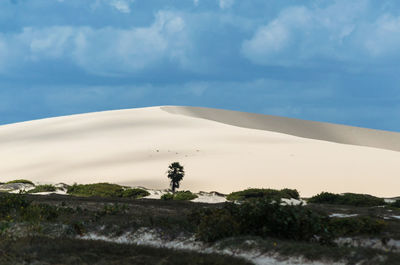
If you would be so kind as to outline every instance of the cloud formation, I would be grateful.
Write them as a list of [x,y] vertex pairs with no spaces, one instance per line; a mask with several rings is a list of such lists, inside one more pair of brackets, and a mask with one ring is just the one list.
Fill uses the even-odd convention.
[[13,55],[12,61],[21,63],[25,62],[32,63],[48,59],[58,59],[69,60],[89,72],[96,74],[110,74],[131,73],[163,61],[169,61],[178,64],[182,63],[186,60],[185,55],[188,40],[185,34],[185,23],[182,17],[172,12],[166,11],[160,11],[155,16],[154,22],[150,26],[144,27],[135,27],[124,29],[109,27],[96,29],[91,27],[54,26],[41,28],[24,27],[20,33],[14,34],[8,34],[0,36],[0,62],[5,61],[5,57],[10,49],[19,51]]
[[259,27],[251,38],[242,43],[242,54],[255,63],[265,65],[308,65],[322,59],[328,59],[336,61],[349,61],[355,63],[365,62],[365,57],[371,57],[372,61],[383,55],[391,54],[396,56],[400,54],[394,47],[399,44],[400,18],[386,14],[380,14],[376,16],[371,16],[368,1],[355,1],[350,4],[346,1],[337,1],[323,8],[299,6],[285,8],[278,16],[265,25]]

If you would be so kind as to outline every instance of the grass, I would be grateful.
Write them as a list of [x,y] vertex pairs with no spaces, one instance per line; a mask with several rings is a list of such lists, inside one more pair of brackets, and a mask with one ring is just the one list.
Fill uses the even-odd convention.
[[227,195],[227,200],[234,201],[241,201],[258,198],[268,198],[276,200],[283,198],[291,199],[291,198],[295,199],[299,199],[299,194],[297,190],[293,189],[285,189],[279,190],[269,189],[265,189],[252,188],[244,190],[230,193],[231,194]]
[[33,189],[29,190],[28,193],[32,193],[47,192],[54,192],[58,189],[53,185],[46,184],[44,185],[38,185]]
[[24,179],[16,179],[18,180],[14,180],[6,182],[6,184],[20,183],[25,184],[29,184],[34,186],[34,183],[32,181]]

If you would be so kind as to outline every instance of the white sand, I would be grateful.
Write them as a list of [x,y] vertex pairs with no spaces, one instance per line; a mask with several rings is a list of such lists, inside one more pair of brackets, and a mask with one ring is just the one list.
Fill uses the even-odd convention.
[[153,189],[166,189],[169,183],[165,173],[170,162],[179,161],[184,165],[187,173],[181,184],[181,190],[230,192],[250,187],[281,188],[297,188],[303,196],[310,196],[322,191],[366,193],[379,196],[392,197],[399,195],[400,149],[400,133],[396,133],[337,125],[304,121],[271,116],[209,109],[182,107],[152,107],[147,108],[93,113],[61,117],[0,126],[0,181],[24,178],[43,183],[84,183],[109,182],[132,186],[143,186]]

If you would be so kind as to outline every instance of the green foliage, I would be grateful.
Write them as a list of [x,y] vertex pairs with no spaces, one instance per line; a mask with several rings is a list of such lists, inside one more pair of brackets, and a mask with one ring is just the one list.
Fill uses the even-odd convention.
[[32,181],[24,179],[16,179],[18,180],[14,180],[6,182],[6,184],[19,183],[26,184],[30,184],[34,186],[34,183]]
[[151,194],[147,191],[143,189],[137,188],[128,188],[130,189],[125,189],[122,193],[122,197],[134,198],[136,199],[148,196]]
[[21,216],[23,221],[34,222],[51,221],[55,220],[58,216],[59,215],[58,211],[56,207],[45,204],[31,204],[30,206],[25,208],[21,213]]
[[[276,202],[269,198],[262,198],[246,201],[240,205],[228,203],[221,209],[205,210],[201,213],[195,214],[198,220],[194,222],[198,225],[196,237],[199,239],[208,242],[236,235],[251,235],[265,237],[273,237],[298,240],[311,241],[318,238],[320,242],[330,242],[330,235],[327,229],[329,221],[329,217],[321,215],[302,206],[297,206],[281,205],[280,201]],[[225,220],[230,228],[236,229],[228,229],[221,231],[221,219]]]
[[241,201],[258,198],[267,198],[275,200],[280,200],[278,199],[285,198],[289,199],[291,198],[295,199],[299,199],[299,194],[297,190],[293,189],[288,189],[286,188],[281,190],[267,189],[263,189],[252,188],[241,191],[233,192],[228,195],[227,199],[231,201]]
[[76,184],[76,183],[68,187],[67,192],[69,194],[77,196],[82,196],[86,197],[90,196],[109,197],[118,197],[133,198],[135,199],[144,197],[150,195],[146,190],[138,188],[131,188],[125,189],[124,187],[117,184],[104,183],[88,184]]
[[45,192],[54,192],[58,189],[53,185],[50,185],[47,184],[43,185],[39,185],[35,187],[35,188],[28,191],[28,193],[32,193]]
[[193,192],[187,191],[179,191],[174,194],[170,193],[163,194],[161,197],[162,200],[176,200],[183,201],[192,200],[198,197],[197,195],[192,193]]
[[58,217],[58,211],[56,207],[45,204],[33,204],[29,201],[22,195],[16,194],[5,194],[0,197],[0,220],[16,220],[32,222],[51,221]]
[[226,209],[216,209],[213,211],[209,211],[201,216],[201,221],[199,222],[196,236],[200,239],[205,242],[213,242],[220,239],[235,236],[238,234],[240,227],[238,222],[231,213],[231,212]]
[[127,205],[125,204],[119,205],[121,204],[115,203],[111,205],[105,204],[104,207],[103,212],[100,213],[100,215],[115,215],[121,213],[125,213],[128,209]]
[[197,195],[192,193],[193,192],[187,191],[178,191],[180,192],[176,192],[173,196],[173,200],[192,200],[198,197]]
[[79,196],[84,196],[88,197],[89,196],[110,197],[122,197],[123,193],[124,190],[122,186],[116,184],[104,183],[97,183],[95,184],[73,184],[72,186],[68,187],[67,193],[72,195]]
[[348,218],[332,218],[329,225],[329,229],[337,236],[350,236],[363,234],[368,235],[373,235],[378,234],[384,229],[386,225],[385,221],[371,218],[372,217],[350,217]]
[[165,193],[167,194],[163,194],[161,197],[161,200],[173,200],[174,197],[172,193]]
[[384,199],[365,194],[346,193],[342,195],[327,192],[323,192],[319,194],[314,196],[307,201],[311,203],[334,204],[360,206],[378,206],[386,204]]
[[394,202],[390,204],[390,206],[398,208],[400,208],[400,199],[399,199]]
[[17,194],[2,194],[0,197],[0,218],[8,218],[12,215],[14,215],[28,207],[30,205],[30,201],[27,200],[24,196]]
[[167,176],[171,181],[170,186],[171,184],[172,193],[175,193],[176,188],[179,188],[180,186],[180,182],[183,178],[185,174],[184,169],[184,167],[178,162],[174,162],[169,165],[169,168],[167,172],[168,175]]

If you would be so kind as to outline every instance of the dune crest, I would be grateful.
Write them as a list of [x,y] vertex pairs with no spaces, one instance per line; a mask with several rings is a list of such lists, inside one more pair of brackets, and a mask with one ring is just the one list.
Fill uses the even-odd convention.
[[400,133],[394,132],[342,125],[330,123],[318,122],[291,118],[268,115],[218,109],[198,107],[174,106],[164,106],[160,108],[172,114],[188,115],[192,117],[205,119],[245,128],[263,130],[282,133],[300,137],[346,144],[372,147],[396,151],[400,151]]
[[85,183],[108,182],[133,186],[144,186],[151,189],[164,189],[168,187],[167,168],[171,162],[178,161],[184,165],[187,173],[180,188],[194,191],[214,191],[228,193],[250,187],[269,188],[294,188],[299,190],[302,196],[310,196],[323,191],[368,193],[373,195],[390,197],[399,196],[400,179],[398,175],[400,171],[399,133],[395,133],[338,125],[304,121],[271,116],[202,108],[165,106],[91,113],[45,119],[0,126],[0,182],[23,178],[42,183]]

